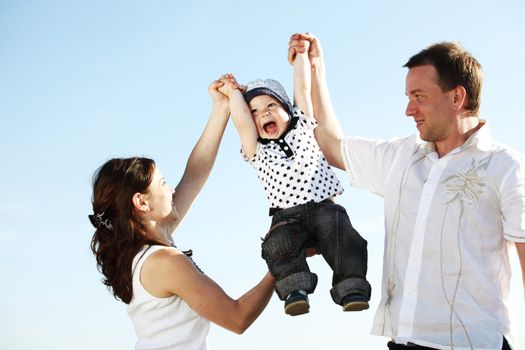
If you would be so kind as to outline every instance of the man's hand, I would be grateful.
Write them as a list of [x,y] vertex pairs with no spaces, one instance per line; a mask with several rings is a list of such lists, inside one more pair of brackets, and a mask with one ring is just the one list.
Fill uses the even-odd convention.
[[298,53],[303,53],[307,52],[311,63],[317,59],[322,57],[322,50],[319,39],[313,35],[309,33],[296,33],[290,36],[288,55],[288,60],[291,65],[295,59],[295,58]]

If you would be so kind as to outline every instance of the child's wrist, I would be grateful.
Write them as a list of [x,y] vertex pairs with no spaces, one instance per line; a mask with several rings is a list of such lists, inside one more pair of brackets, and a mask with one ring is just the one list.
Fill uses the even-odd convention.
[[237,88],[232,88],[229,93],[228,97],[232,97],[234,95],[238,95],[243,96],[243,95],[240,89],[238,88],[240,87],[235,87]]
[[293,62],[293,64],[300,63],[308,62],[309,60],[308,54],[306,53],[297,53]]
[[219,91],[226,96],[229,97],[233,89],[232,88],[227,86],[222,86],[224,87],[219,88]]

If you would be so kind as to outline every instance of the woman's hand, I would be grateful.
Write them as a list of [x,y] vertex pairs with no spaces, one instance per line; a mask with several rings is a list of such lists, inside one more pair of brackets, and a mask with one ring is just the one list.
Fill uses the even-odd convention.
[[223,108],[228,108],[228,99],[226,95],[222,94],[219,90],[220,88],[224,86],[224,82],[219,79],[217,79],[212,82],[208,88],[208,91],[211,97],[214,104],[214,105],[219,106]]

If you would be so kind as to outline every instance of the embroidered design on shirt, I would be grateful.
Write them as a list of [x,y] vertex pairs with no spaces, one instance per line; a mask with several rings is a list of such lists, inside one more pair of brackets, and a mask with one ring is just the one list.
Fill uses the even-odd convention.
[[[461,279],[463,270],[463,259],[460,235],[460,229],[465,207],[472,207],[478,204],[481,200],[484,188],[484,171],[488,168],[492,155],[480,160],[472,159],[470,167],[463,169],[459,169],[456,175],[449,176],[443,181],[449,200],[444,204],[446,205],[440,232],[440,255],[441,277],[441,286],[443,294],[450,308],[449,316],[450,343],[453,348],[453,327],[454,319],[459,323],[472,349],[472,342],[467,329],[462,319],[455,309],[455,302]],[[444,269],[445,260],[444,255],[444,245],[445,235],[444,228],[449,208],[455,204],[459,204],[459,211],[457,229],[455,236],[458,247],[458,256],[459,260],[456,275],[452,292],[447,293]]]
[[482,181],[481,172],[487,168],[490,158],[478,162],[480,163],[478,165],[474,159],[472,161],[471,167],[467,169],[460,169],[457,175],[451,176],[444,180],[448,194],[452,195],[451,199],[444,204],[448,204],[457,201],[462,205],[465,204],[471,206],[473,202],[480,203],[480,197],[483,192],[484,183]]

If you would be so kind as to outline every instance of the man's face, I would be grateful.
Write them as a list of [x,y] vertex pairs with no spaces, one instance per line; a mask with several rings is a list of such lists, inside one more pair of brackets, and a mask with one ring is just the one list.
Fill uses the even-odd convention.
[[413,117],[422,140],[429,142],[443,142],[454,136],[454,131],[457,130],[457,123],[456,112],[454,108],[454,90],[443,92],[438,83],[438,77],[437,72],[433,66],[429,65],[410,68],[407,74],[406,81],[406,94],[409,99],[405,114],[410,117]]

